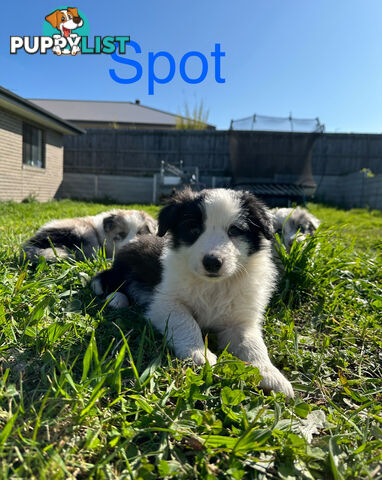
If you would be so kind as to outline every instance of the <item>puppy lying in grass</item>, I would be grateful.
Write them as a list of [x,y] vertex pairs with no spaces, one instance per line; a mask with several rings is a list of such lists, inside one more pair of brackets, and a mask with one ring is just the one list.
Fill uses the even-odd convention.
[[212,364],[216,363],[217,356],[205,347],[201,329],[216,331],[220,347],[257,367],[263,378],[261,385],[264,389],[282,392],[290,398],[294,395],[291,384],[271,362],[262,335],[261,327],[265,309],[275,286],[276,272],[272,261],[271,244],[273,237],[272,219],[268,210],[255,196],[248,192],[223,189],[211,189],[197,193],[187,190],[176,194],[159,215],[158,236],[147,235],[136,238],[119,251],[111,268],[98,274],[92,282],[92,287],[96,294],[110,294],[110,305],[117,308],[128,305],[128,297],[147,307],[147,316],[158,330],[167,337],[177,356],[181,358],[192,358],[195,363],[202,364],[207,360]]
[[105,247],[106,257],[112,257],[114,250],[117,251],[125,245],[137,235],[150,233],[155,235],[157,227],[157,222],[150,215],[143,211],[133,210],[112,210],[92,216],[54,220],[42,226],[31,239],[24,243],[22,247],[21,258],[25,257],[34,263],[40,256],[44,257],[49,261],[55,261],[62,258],[73,257],[78,259],[89,258],[100,248]]
[[300,242],[306,239],[309,235],[313,235],[321,223],[316,217],[305,209],[298,207],[295,208],[275,208],[271,210],[273,218],[273,226],[274,230],[279,236],[288,252],[289,252],[294,241]]

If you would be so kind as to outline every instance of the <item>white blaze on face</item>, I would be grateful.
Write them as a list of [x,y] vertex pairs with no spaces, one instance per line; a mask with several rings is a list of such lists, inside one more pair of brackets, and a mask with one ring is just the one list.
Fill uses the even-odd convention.
[[122,223],[121,227],[116,235],[114,239],[115,247],[118,252],[121,248],[133,239],[137,234],[138,226],[136,217],[134,213],[130,213],[129,215],[121,219]]
[[67,10],[63,10],[61,11],[62,15],[63,20],[64,19],[60,25],[60,30],[63,36],[68,37],[69,37],[71,31],[82,26],[83,22],[82,18],[79,24],[78,22],[78,24],[73,21],[72,16]]
[[206,255],[211,255],[222,260],[222,265],[219,271],[217,272],[220,277],[226,277],[235,273],[239,267],[238,263],[240,259],[247,252],[246,243],[239,239],[231,239],[227,233],[230,226],[240,221],[242,214],[239,196],[232,191],[216,189],[207,192],[204,202],[204,231],[197,240],[191,247],[187,247],[189,258],[189,266],[197,274],[204,276],[208,273],[203,264],[203,260]]
[[240,200],[233,191],[222,189],[216,189],[214,190],[208,191],[204,202],[206,214],[206,227],[216,229],[223,228],[228,229],[230,225],[239,219],[241,215],[241,209]]
[[145,226],[145,219],[141,216],[139,212],[133,211],[130,212],[121,219],[123,222],[124,228],[122,229],[114,240],[117,250],[121,249],[125,245],[135,238],[140,230]]

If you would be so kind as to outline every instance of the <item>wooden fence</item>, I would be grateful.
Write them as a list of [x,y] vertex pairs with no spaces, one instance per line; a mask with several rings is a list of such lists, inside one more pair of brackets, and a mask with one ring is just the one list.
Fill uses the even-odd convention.
[[[152,175],[160,170],[161,160],[175,164],[182,159],[186,167],[199,167],[201,182],[207,186],[228,186],[233,173],[230,155],[229,131],[109,130],[92,129],[82,136],[64,136],[64,180],[60,193],[63,196],[91,198],[110,195],[114,192],[115,198],[125,202],[143,201],[150,202],[152,198]],[[314,180],[317,185],[316,199],[347,207],[368,205],[373,208],[382,208],[382,135],[372,134],[322,134],[317,140],[313,148],[311,165]],[[360,171],[368,168],[376,178]],[[277,162],[273,162],[275,171],[277,171]]]
[[312,169],[314,175],[342,175],[360,171],[365,168],[370,169],[374,174],[378,174],[382,173],[382,135],[378,134],[353,134],[332,133],[328,134],[322,134],[317,141],[312,152]]
[[185,167],[199,166],[200,171],[207,175],[228,175],[230,168],[228,139],[226,131],[214,131],[212,135],[207,131],[129,130],[117,130],[89,129],[86,135],[78,136],[65,136],[64,172],[76,173],[135,175],[151,175],[159,171],[162,161],[177,164],[182,159]]
[[[231,165],[229,149],[229,131],[209,131],[131,130],[89,129],[87,134],[79,136],[64,136],[64,171],[74,173],[135,175],[151,175],[159,170],[161,161],[176,163],[183,159],[185,166],[198,166],[202,175],[227,176],[231,175]],[[372,134],[322,134],[318,139],[313,149],[312,158],[313,175],[340,175],[359,171],[364,168],[368,168],[375,174],[382,173],[382,135]]]

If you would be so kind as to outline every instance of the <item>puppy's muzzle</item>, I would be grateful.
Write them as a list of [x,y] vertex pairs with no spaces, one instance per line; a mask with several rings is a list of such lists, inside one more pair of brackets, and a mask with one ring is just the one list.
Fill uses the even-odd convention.
[[205,269],[208,273],[214,275],[218,274],[219,271],[223,264],[223,260],[221,257],[214,254],[208,254],[203,257],[203,261],[202,262]]

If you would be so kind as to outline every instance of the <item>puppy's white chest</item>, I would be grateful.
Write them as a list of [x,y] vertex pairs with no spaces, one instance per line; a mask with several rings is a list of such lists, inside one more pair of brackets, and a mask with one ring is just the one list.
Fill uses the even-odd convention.
[[[232,325],[241,321],[241,314],[239,306],[244,300],[239,292],[229,283],[220,282],[215,284],[197,285],[192,288],[192,296],[188,295],[183,297],[183,301],[191,311],[195,319],[202,328],[214,330],[219,330]],[[235,290],[234,295],[232,290]]]

